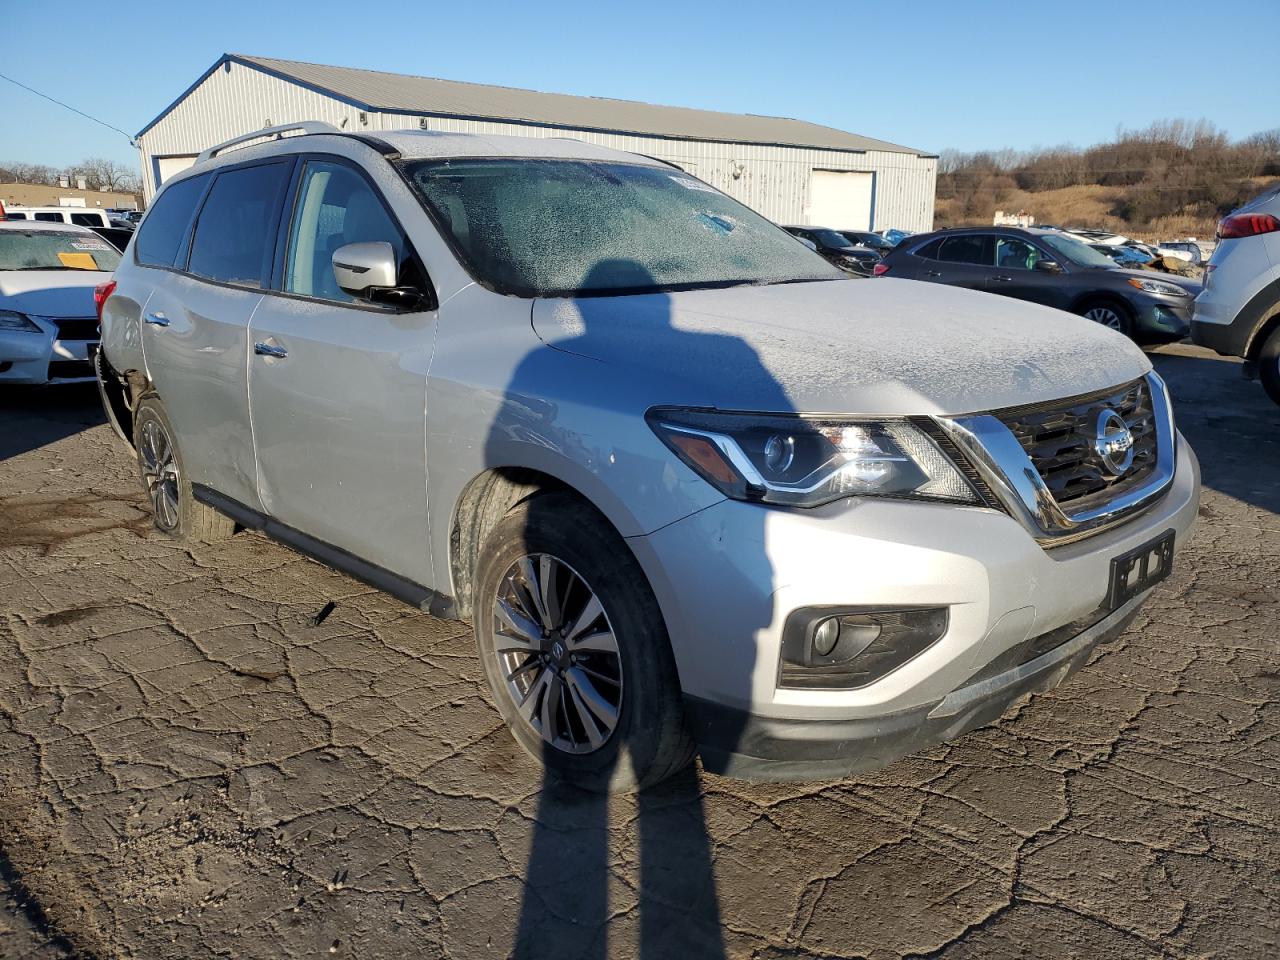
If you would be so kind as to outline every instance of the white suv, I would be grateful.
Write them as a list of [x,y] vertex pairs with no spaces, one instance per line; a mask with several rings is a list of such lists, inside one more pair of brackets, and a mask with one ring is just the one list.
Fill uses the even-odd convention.
[[1206,268],[1203,289],[1194,302],[1191,329],[1193,340],[1222,354],[1244,358],[1246,376],[1257,376],[1272,399],[1280,405],[1280,186],[1265,192],[1221,221],[1218,232],[1219,241]]
[[877,764],[997,718],[1019,695],[1054,685],[1130,622],[1185,542],[1197,514],[1198,466],[1146,355],[1125,338],[1084,318],[1010,299],[910,280],[852,280],[784,231],[703,182],[661,161],[570,140],[410,132],[367,135],[308,125],[300,136],[210,151],[165,186],[143,221],[105,302],[100,372],[109,416],[134,447],[159,529],[176,536],[216,538],[250,526],[438,615],[469,620],[492,700],[520,744],[557,774],[593,788],[658,781],[688,763],[696,744],[709,769],[773,777],[827,776]]

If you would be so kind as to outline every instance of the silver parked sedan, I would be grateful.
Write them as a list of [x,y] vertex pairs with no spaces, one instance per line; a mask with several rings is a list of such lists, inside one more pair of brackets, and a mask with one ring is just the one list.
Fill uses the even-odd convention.
[[371,137],[307,123],[298,136],[216,147],[168,183],[149,210],[105,304],[100,372],[107,412],[136,453],[161,531],[212,540],[251,526],[437,615],[470,620],[492,698],[518,741],[554,774],[596,789],[657,782],[687,764],[698,748],[709,769],[763,777],[823,777],[881,763],[996,718],[1016,696],[1055,684],[1128,623],[1173,563],[1195,520],[1199,486],[1196,458],[1175,428],[1166,390],[1140,349],[1091,321],[1023,302],[911,281],[855,282],[752,210],[663,162],[569,140],[400,132]]

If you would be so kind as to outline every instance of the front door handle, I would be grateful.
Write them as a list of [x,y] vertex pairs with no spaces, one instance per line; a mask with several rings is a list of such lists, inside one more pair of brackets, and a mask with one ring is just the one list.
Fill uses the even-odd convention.
[[149,324],[165,327],[169,326],[171,322],[163,312],[159,311],[145,314],[144,319]]
[[280,359],[287,357],[288,353],[286,348],[276,345],[263,342],[255,342],[254,347],[255,354]]
[[1014,278],[1010,276],[1002,275],[998,275],[991,278],[994,282],[1012,282]]
[[937,278],[942,276],[941,272],[929,270],[924,272],[924,276]]

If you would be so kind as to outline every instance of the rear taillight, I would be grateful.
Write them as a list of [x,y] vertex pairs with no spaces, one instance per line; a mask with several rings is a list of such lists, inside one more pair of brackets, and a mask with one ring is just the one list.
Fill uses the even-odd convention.
[[890,270],[890,266],[882,262],[874,264],[873,271],[873,276],[881,276],[888,273]]
[[93,295],[96,309],[99,333],[101,332],[101,327],[104,307],[106,302],[115,291],[117,284],[115,280],[109,280],[95,286]]
[[1231,239],[1240,238],[1280,231],[1280,219],[1270,214],[1256,214],[1242,213],[1228,216],[1219,223],[1217,233],[1218,239]]

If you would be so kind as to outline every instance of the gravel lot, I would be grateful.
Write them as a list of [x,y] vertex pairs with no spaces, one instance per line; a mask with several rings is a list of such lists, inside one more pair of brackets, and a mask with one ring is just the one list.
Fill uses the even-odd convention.
[[1280,622],[1280,412],[1228,362],[1191,347],[1167,347],[1154,359],[1177,395],[1180,423],[1202,458],[1206,488],[1197,538],[1135,625],[1062,688],[1021,702],[1000,724],[855,780],[797,785],[757,785],[696,773],[637,798],[603,800],[545,789],[488,704],[467,629],[431,619],[252,533],[215,547],[186,548],[152,533],[128,454],[103,424],[92,391],[5,393],[0,400],[0,884],[0,955],[7,957],[522,957],[1082,957],[1274,957],[1280,949],[1280,664],[1276,661]]

